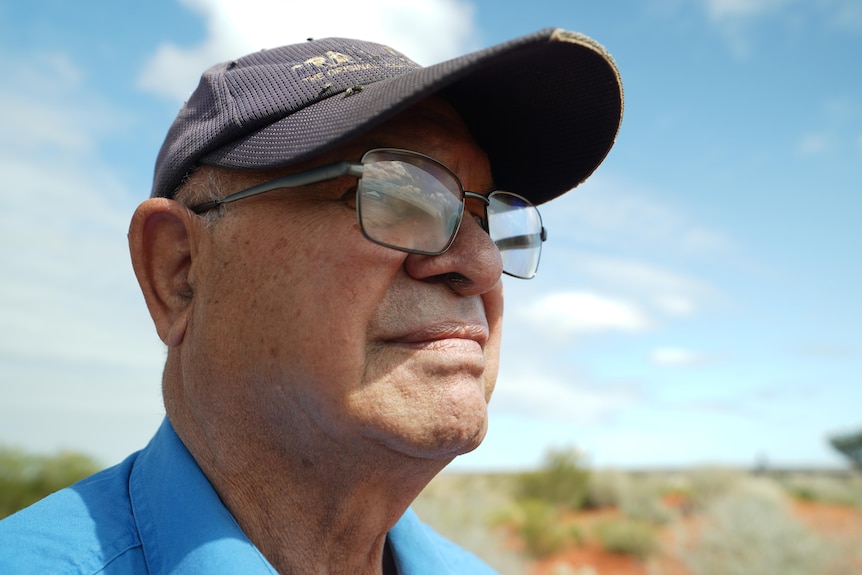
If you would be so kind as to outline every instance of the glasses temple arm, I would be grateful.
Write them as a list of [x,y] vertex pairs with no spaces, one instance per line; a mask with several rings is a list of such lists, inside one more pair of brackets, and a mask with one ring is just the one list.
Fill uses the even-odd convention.
[[193,212],[200,214],[224,204],[232,202],[270,191],[283,188],[294,188],[314,184],[344,176],[361,177],[362,173],[362,165],[357,163],[342,161],[275,179],[229,195],[224,198],[199,204],[190,208]]

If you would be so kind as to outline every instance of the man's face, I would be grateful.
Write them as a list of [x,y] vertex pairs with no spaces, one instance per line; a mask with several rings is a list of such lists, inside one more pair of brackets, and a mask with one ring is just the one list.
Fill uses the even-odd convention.
[[[312,460],[316,449],[337,444],[355,450],[385,448],[416,457],[444,460],[477,447],[486,431],[487,407],[497,375],[502,313],[501,257],[488,236],[467,213],[452,248],[440,257],[407,254],[374,244],[363,237],[356,220],[354,197],[356,178],[343,178],[294,190],[275,191],[231,204],[211,227],[202,232],[201,249],[191,268],[192,311],[182,351],[183,390],[166,390],[169,401],[183,395],[193,417],[211,432],[244,434],[275,449],[301,448]],[[441,101],[429,101],[407,112],[360,139],[313,162],[279,174],[232,174],[225,192],[234,192],[271,177],[338,160],[358,160],[367,149],[378,147],[403,148],[427,154],[446,164],[459,176],[466,190],[485,193],[493,189],[488,161],[454,111]]]

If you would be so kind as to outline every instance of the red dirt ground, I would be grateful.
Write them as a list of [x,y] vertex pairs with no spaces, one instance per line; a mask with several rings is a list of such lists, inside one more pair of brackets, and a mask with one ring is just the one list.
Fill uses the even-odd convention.
[[[654,573],[665,575],[691,575],[682,562],[666,550],[673,548],[673,524],[659,531],[663,550],[649,560],[650,570],[647,564],[632,557],[610,553],[601,549],[596,542],[589,540],[577,548],[567,550],[550,558],[535,561],[531,566],[530,575],[646,575]],[[795,516],[810,529],[828,539],[835,542],[852,554],[859,549],[862,538],[862,509],[819,503],[797,501],[793,503],[792,510]],[[578,513],[572,520],[579,525],[587,526],[598,519],[615,516],[613,511]],[[859,572],[862,573],[862,558],[858,558]],[[689,522],[694,520],[684,519]]]

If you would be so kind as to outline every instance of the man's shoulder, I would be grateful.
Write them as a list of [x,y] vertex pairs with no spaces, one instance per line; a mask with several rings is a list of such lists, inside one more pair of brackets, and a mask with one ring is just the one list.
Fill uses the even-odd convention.
[[0,572],[12,574],[37,573],[97,573],[111,563],[132,567],[126,562],[135,560],[128,552],[140,546],[128,495],[128,478],[134,460],[133,456],[120,464],[105,470],[55,493],[0,522]]

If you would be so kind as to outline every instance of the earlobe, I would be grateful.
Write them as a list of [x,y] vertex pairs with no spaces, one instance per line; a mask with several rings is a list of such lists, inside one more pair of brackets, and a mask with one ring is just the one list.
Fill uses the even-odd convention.
[[162,198],[154,198],[143,202],[136,210],[131,222],[128,237],[133,268],[159,336],[167,346],[176,347],[183,343],[194,293],[190,277],[194,248],[196,218],[187,208],[175,201]]

